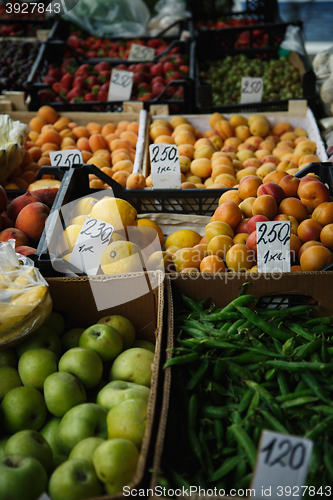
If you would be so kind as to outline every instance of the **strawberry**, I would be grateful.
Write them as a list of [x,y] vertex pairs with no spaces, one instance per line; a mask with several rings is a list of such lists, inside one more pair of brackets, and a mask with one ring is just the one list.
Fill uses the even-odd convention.
[[134,72],[136,71],[136,64],[131,64],[128,66],[128,70]]
[[169,98],[173,97],[173,95],[174,95],[176,91],[176,87],[174,85],[170,85],[170,86],[166,88],[166,96]]
[[173,96],[174,99],[182,99],[180,100],[184,99],[184,89],[183,87],[179,87],[176,91]]
[[94,66],[94,68],[98,73],[102,71],[111,71],[111,67],[109,63],[107,62],[100,62]]
[[72,74],[68,73],[66,73],[61,77],[60,81],[64,87],[72,88],[71,87],[74,79]]
[[97,95],[97,100],[100,101],[107,101],[108,95],[109,94],[105,91],[101,89],[100,89],[99,93]]
[[146,64],[142,63],[138,63],[136,66],[135,71],[138,72],[146,73],[148,68],[147,68]]
[[188,76],[189,72],[189,66],[185,65],[181,65],[179,68],[179,71],[184,75]]
[[110,81],[106,82],[102,85],[100,86],[100,90],[108,93],[109,87],[109,82]]
[[67,94],[66,96],[69,100],[73,98],[80,97],[82,97],[82,92],[80,88],[72,88]]
[[88,89],[91,89],[94,84],[95,86],[98,82],[97,77],[93,75],[89,76],[85,80],[85,82],[88,87]]
[[163,65],[163,71],[165,75],[173,71],[176,71],[177,68],[176,67],[172,62],[165,62]]
[[97,94],[99,93],[101,87],[99,86],[101,85],[96,85],[98,84],[94,85],[91,88],[91,93],[96,95]]
[[38,98],[41,103],[47,102],[51,102],[54,98],[55,96],[54,92],[50,89],[43,89],[37,92]]
[[104,70],[100,72],[98,76],[98,80],[102,83],[106,83],[105,82],[110,80],[111,76],[111,70]]
[[73,90],[75,88],[81,89],[84,89],[86,86],[86,79],[82,76],[78,76],[76,77],[75,77],[72,83]]
[[126,65],[124,64],[119,64],[114,68],[121,70],[126,70],[128,69]]
[[95,51],[89,50],[91,51],[87,51],[86,53],[86,57],[89,58],[95,58],[97,54],[97,52]]
[[150,85],[145,82],[143,82],[139,84],[137,88],[139,95],[144,95],[148,92],[150,92]]
[[153,65],[150,69],[150,74],[153,76],[163,76],[164,72],[163,71],[163,64],[159,62],[159,63]]
[[133,76],[133,83],[134,85],[138,85],[142,83],[143,82],[145,82],[145,78],[144,74],[139,72],[135,72]]
[[74,76],[81,76],[87,74],[85,73],[89,73],[89,64],[83,64],[79,66],[79,67],[75,72]]
[[65,90],[65,88],[61,82],[55,82],[52,86],[52,90],[55,90],[53,91],[59,94]]
[[48,70],[47,75],[53,77],[57,80],[60,80],[61,76],[61,71],[57,68],[52,68]]
[[152,95],[155,97],[159,95],[160,93],[164,91],[165,87],[165,85],[159,82],[158,82],[153,85],[152,86]]
[[144,95],[139,96],[138,99],[140,101],[147,101],[152,99],[152,93],[149,92]]
[[43,77],[42,80],[43,83],[51,86],[57,81],[56,78],[47,75]]
[[79,96],[76,97],[72,98],[71,98],[69,102],[72,103],[76,103],[81,102],[83,101],[83,97]]
[[92,101],[96,101],[96,94],[90,93],[88,93],[84,95],[83,100],[86,101],[90,102]]
[[161,46],[162,41],[159,39],[151,39],[147,41],[147,46],[152,48],[156,49]]

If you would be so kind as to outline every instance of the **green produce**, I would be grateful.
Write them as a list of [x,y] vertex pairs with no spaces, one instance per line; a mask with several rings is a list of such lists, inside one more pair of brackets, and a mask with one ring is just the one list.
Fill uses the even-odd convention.
[[112,361],[123,351],[123,342],[120,335],[116,329],[106,324],[96,324],[86,329],[81,335],[79,339],[79,346],[91,349],[99,355],[103,362]]
[[47,490],[47,485],[48,479],[45,470],[39,461],[35,458],[21,455],[12,455],[1,458],[0,463],[0,498],[3,499],[9,498],[12,500],[35,500],[41,496],[43,492]]
[[57,371],[58,365],[58,358],[52,350],[41,348],[30,349],[22,354],[18,363],[18,372],[23,385],[34,387],[37,389],[42,390],[45,379],[53,373]]
[[50,471],[52,463],[52,449],[45,439],[39,432],[31,430],[23,430],[16,433],[9,438],[5,448],[5,455],[24,455],[36,458],[48,473]]
[[[314,451],[310,464],[306,483],[317,488],[332,485],[332,459],[333,447],[331,438],[333,425],[333,363],[329,354],[332,347],[333,317],[311,318],[317,306],[305,304],[284,309],[262,309],[256,306],[257,298],[246,294],[244,286],[239,297],[222,309],[216,309],[213,305],[207,308],[204,301],[195,302],[186,296],[182,296],[186,309],[181,311],[177,317],[174,347],[164,366],[171,367],[172,381],[169,418],[161,467],[165,475],[160,478],[161,486],[166,482],[172,488],[195,486],[203,488],[249,488],[254,467],[261,431],[265,429],[312,439],[318,451],[317,459]],[[322,334],[320,328],[314,333],[313,328],[326,326],[327,334]]]
[[99,355],[91,349],[82,347],[75,347],[65,352],[59,361],[59,371],[70,373],[78,379],[86,389],[90,389],[96,386],[99,382],[102,376],[103,370],[103,364]]

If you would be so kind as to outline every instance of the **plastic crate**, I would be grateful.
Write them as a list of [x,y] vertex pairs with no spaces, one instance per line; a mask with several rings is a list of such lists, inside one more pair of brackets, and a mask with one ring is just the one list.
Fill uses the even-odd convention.
[[[117,112],[122,111],[122,101],[86,101],[71,103],[52,90],[52,87],[48,84],[42,83],[42,79],[45,75],[50,63],[60,66],[63,60],[64,55],[67,51],[67,46],[62,42],[54,40],[46,43],[42,43],[39,53],[29,75],[27,83],[31,99],[28,107],[30,111],[34,111],[38,110],[41,104],[49,104],[59,111],[106,111]],[[142,100],[145,109],[149,109],[151,105],[168,104],[171,113],[189,113],[193,111],[194,105],[194,95],[195,91],[194,82],[194,66],[191,57],[193,52],[191,48],[192,42],[173,40],[167,50],[155,58],[153,62],[158,62],[163,55],[167,55],[172,48],[178,46],[181,53],[188,57],[189,77],[168,82],[163,90],[156,98],[148,100]],[[94,65],[102,61],[110,62],[111,68],[121,64],[130,65],[134,62],[118,59],[85,59],[72,54],[72,58],[76,62],[78,66],[82,64],[90,64]],[[178,99],[176,98],[168,98],[169,89],[174,86],[183,88],[183,97]],[[40,91],[45,90],[45,96],[41,97]],[[135,103],[138,100],[132,99]]]
[[[237,50],[215,51],[208,58],[203,46],[193,42],[191,50],[193,51],[192,58],[195,62],[196,86],[196,104],[197,112],[202,113],[211,113],[215,112],[228,113],[248,113],[278,111],[284,111],[288,110],[288,99],[283,99],[253,103],[241,104],[237,103],[233,104],[217,105],[213,105],[212,88],[210,83],[200,78],[200,72],[202,67],[209,60],[214,61],[221,60],[228,56],[235,56],[241,53]],[[315,74],[311,68],[308,57],[293,53],[298,63],[299,61],[305,70],[302,76],[302,94],[301,100],[306,99],[309,107],[312,109],[316,116],[319,112],[319,101],[316,88],[316,78]],[[242,50],[242,54],[246,56],[250,59],[258,59],[265,60],[278,59],[280,51],[279,47],[261,47],[256,49],[252,48]]]
[[246,0],[245,5],[245,11],[233,12],[231,11],[232,1],[221,2],[221,0],[187,0],[187,9],[191,12],[194,24],[198,21],[215,20],[222,16],[245,16],[250,15],[254,16],[261,22],[272,22],[279,21],[279,12],[277,0]]

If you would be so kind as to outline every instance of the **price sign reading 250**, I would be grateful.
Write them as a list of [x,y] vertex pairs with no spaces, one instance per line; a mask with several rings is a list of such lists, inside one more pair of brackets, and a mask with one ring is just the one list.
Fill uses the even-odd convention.
[[261,224],[258,228],[257,244],[262,242],[266,245],[268,243],[273,243],[277,240],[284,245],[290,240],[291,230],[291,226],[290,222],[282,223],[278,222],[269,229],[267,224]]
[[181,189],[181,175],[179,158],[177,146],[163,143],[165,144],[153,144],[149,146],[152,179],[154,188],[161,189],[167,188],[174,189]]
[[241,103],[261,102],[262,100],[263,86],[263,82],[262,78],[258,77],[243,77],[241,81]]
[[256,93],[258,94],[263,88],[263,83],[261,79],[253,81],[251,81],[247,79],[243,79],[243,83],[242,92],[244,93],[253,94],[251,93]]
[[126,74],[123,72],[116,72],[113,76],[111,80],[112,83],[120,86],[125,88],[129,86],[131,84],[133,77],[132,79],[132,75]]
[[179,160],[177,147],[175,146],[166,146],[163,150],[158,146],[154,146],[156,147],[152,147],[150,155],[151,155],[151,163],[164,162],[168,160],[168,161],[176,163]]
[[83,165],[82,151],[73,149],[75,150],[50,152],[50,157],[51,165],[55,167],[60,167],[65,166],[70,167],[75,164],[76,165]]

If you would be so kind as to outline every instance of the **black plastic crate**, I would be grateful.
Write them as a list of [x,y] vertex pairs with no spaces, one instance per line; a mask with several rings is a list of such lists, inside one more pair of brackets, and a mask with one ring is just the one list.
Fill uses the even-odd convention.
[[[122,111],[123,101],[90,101],[70,102],[52,89],[52,85],[42,82],[43,76],[45,76],[50,64],[60,67],[65,53],[68,52],[64,42],[54,41],[52,42],[42,43],[38,56],[32,68],[28,78],[27,85],[30,95],[29,111],[34,111],[38,110],[41,104],[49,104],[59,111],[109,111],[117,112]],[[155,105],[168,104],[171,113],[191,113],[194,109],[194,95],[195,91],[194,82],[194,65],[191,59],[192,51],[191,46],[193,42],[189,41],[173,41],[163,55],[166,56],[175,47],[179,47],[179,52],[186,56],[186,60],[188,61],[189,73],[188,77],[180,78],[176,80],[169,81],[159,95],[154,98],[146,99],[129,99],[135,101],[143,101],[145,109],[149,109],[151,105]],[[100,62],[108,62],[112,68],[119,64],[123,64],[127,67],[135,63],[123,60],[107,59],[88,59],[80,58],[75,55],[67,61],[72,61],[78,66],[85,64],[90,64],[94,65]],[[175,98],[171,90],[175,89],[183,89],[179,98]],[[162,54],[153,61],[157,62],[162,58]]]
[[[264,47],[243,49],[241,53],[237,50],[233,49],[216,51],[208,58],[203,46],[194,41],[191,49],[193,52],[192,57],[195,61],[196,87],[196,102],[197,112],[206,114],[215,112],[228,113],[248,113],[278,111],[288,111],[288,106],[289,98],[242,104],[238,103],[232,104],[214,104],[212,87],[211,83],[207,81],[201,76],[204,65],[209,61],[220,61],[229,56],[240,56],[244,55],[250,59],[270,60],[279,58],[281,51],[278,47]],[[316,77],[306,56],[298,55],[298,56],[304,67],[305,72],[302,76],[302,96],[297,99],[307,100],[308,105],[317,116],[318,112],[318,96],[316,88]],[[245,74],[238,77],[249,76]]]

